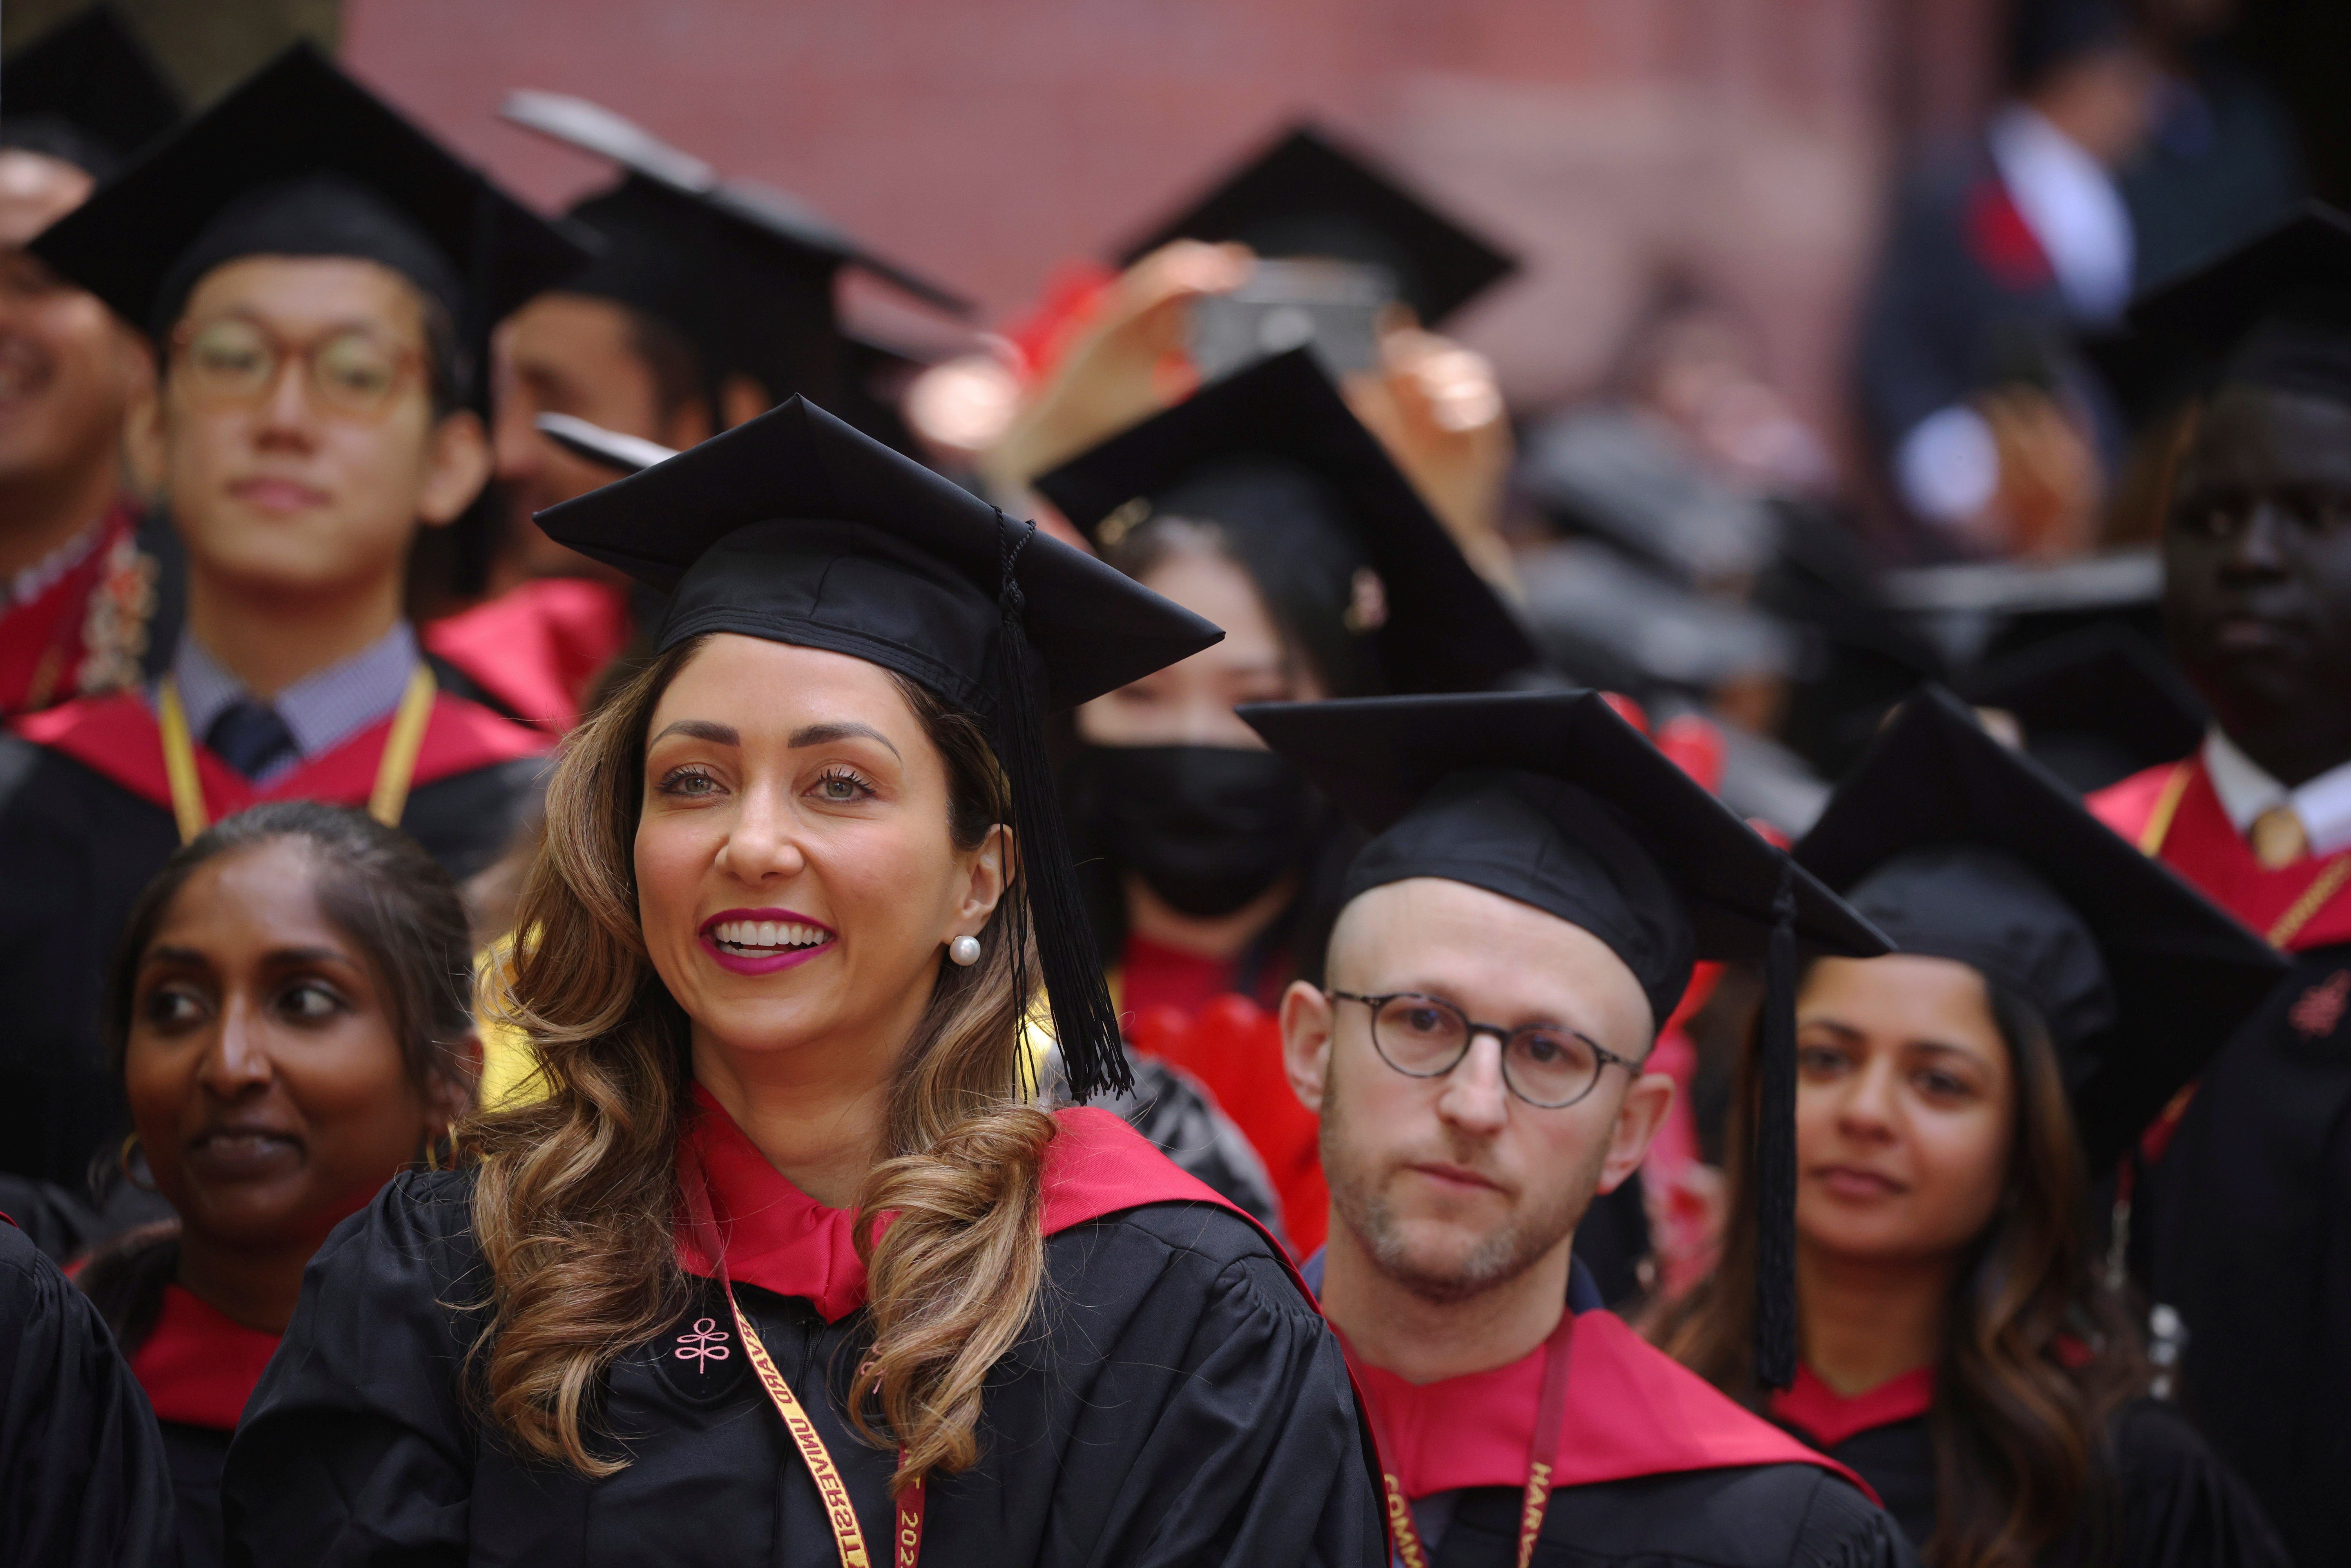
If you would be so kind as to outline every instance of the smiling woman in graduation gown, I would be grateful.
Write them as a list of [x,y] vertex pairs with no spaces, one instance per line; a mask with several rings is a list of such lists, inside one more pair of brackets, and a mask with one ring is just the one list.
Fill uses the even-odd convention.
[[[2116,1294],[2094,1276],[2086,1176],[2114,1163],[2273,985],[2279,960],[2226,914],[2099,823],[2055,778],[1998,744],[1949,694],[1928,687],[1899,714],[1794,854],[1894,939],[1896,954],[1866,962],[1823,958],[1808,970],[1797,1007],[1797,1252],[1802,1365],[1792,1388],[1758,1401],[1781,1424],[1868,1479],[1931,1565],[1959,1568],[1994,1562],[2222,1568],[2287,1561],[2253,1497],[2172,1406],[2154,1401],[2137,1331]],[[1745,1322],[1734,1284],[1758,1254],[1752,1224],[1735,1205],[1720,1288],[1696,1300],[1671,1339],[1677,1352],[1731,1392],[1758,1399],[1739,1352]]]
[[1205,646],[1215,629],[798,401],[541,518],[551,536],[675,591],[655,664],[586,724],[550,785],[550,837],[525,895],[511,1004],[541,1056],[548,1095],[476,1123],[466,1169],[402,1179],[329,1241],[233,1446],[224,1486],[233,1563],[1378,1563],[1383,1550],[1376,1495],[1340,1348],[1269,1239],[1103,1111],[1027,1103],[1024,1019],[1041,980],[1071,1094],[1117,1086],[1123,1059],[1045,785],[1040,709],[1077,702]]

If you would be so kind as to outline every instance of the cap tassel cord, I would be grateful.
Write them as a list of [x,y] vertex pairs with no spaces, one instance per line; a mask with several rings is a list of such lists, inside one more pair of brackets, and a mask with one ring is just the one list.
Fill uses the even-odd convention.
[[1023,621],[1025,600],[1015,573],[1019,556],[1037,529],[1034,521],[1016,526],[999,511],[1000,568],[999,607],[1002,618],[1002,762],[1009,777],[1019,864],[1025,899],[1014,899],[1008,937],[1012,942],[1016,986],[1022,996],[1029,995],[1025,942],[1032,923],[1043,982],[1070,1094],[1080,1102],[1105,1090],[1126,1093],[1134,1086],[1085,904],[1079,894],[1044,743],[1040,684],[1034,677]]
[[1793,1384],[1796,1368],[1796,1306],[1793,1260],[1795,1188],[1794,1123],[1796,1086],[1794,1007],[1796,967],[1794,930],[1795,901],[1792,868],[1784,862],[1772,909],[1772,924],[1765,963],[1765,990],[1761,1026],[1761,1079],[1753,1154],[1760,1211],[1756,1286],[1755,1367],[1760,1385],[1783,1391]]

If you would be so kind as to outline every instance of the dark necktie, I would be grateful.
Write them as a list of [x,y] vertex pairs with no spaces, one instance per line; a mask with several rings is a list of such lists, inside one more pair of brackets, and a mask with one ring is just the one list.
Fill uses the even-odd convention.
[[288,727],[271,706],[249,698],[239,698],[222,710],[210,724],[204,738],[207,747],[248,779],[258,778],[275,765],[297,755],[299,749]]

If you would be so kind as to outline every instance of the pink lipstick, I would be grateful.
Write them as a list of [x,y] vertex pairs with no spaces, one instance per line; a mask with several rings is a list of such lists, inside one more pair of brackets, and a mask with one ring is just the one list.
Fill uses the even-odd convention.
[[798,966],[830,950],[837,942],[837,933],[831,928],[789,910],[763,908],[726,910],[707,918],[697,930],[701,944],[718,964],[733,972],[747,975],[765,975]]

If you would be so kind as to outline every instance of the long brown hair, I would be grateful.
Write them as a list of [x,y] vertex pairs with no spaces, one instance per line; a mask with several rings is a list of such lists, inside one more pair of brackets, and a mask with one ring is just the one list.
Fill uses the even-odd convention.
[[[549,788],[546,841],[522,894],[517,929],[525,933],[497,1005],[532,1038],[544,1099],[484,1113],[465,1128],[465,1150],[479,1163],[473,1226],[491,1273],[491,1319],[473,1350],[486,1417],[524,1451],[601,1478],[627,1461],[598,1451],[589,1427],[595,1387],[616,1355],[663,1330],[683,1310],[687,1287],[674,1255],[675,1151],[689,1092],[688,1021],[653,968],[639,923],[632,847],[641,809],[646,729],[659,697],[700,647],[698,638],[664,654],[582,723],[567,742]],[[857,1195],[861,1215],[896,1214],[878,1243],[867,1218],[857,1238],[869,1267],[873,1349],[850,1385],[851,1419],[867,1440],[905,1450],[896,1485],[975,1463],[982,1379],[1019,1339],[1038,1302],[1042,1275],[1040,1164],[1055,1124],[1021,1100],[1023,996],[1017,995],[1008,913],[1024,893],[1017,872],[968,967],[946,965],[899,1063],[887,1114],[887,1150]],[[1003,776],[977,723],[902,678],[898,686],[944,758],[950,784],[950,838],[970,851],[1009,815]]]
[[[2055,1051],[2043,1019],[2031,1005],[1987,982],[1991,1014],[2013,1065],[2015,1109],[2010,1161],[1999,1207],[1958,1274],[1948,1306],[1929,1421],[1936,1467],[1938,1524],[1922,1554],[1929,1568],[2022,1568],[2077,1527],[2092,1554],[2112,1545],[2115,1505],[2107,1432],[2116,1407],[2146,1386],[2146,1362],[2127,1313],[2095,1277],[2089,1245],[2088,1184]],[[1743,1155],[1761,1090],[1756,1033],[1750,1029],[1733,1099],[1726,1237],[1715,1275],[1666,1313],[1656,1336],[1671,1354],[1732,1396],[1760,1412],[1767,1402],[1754,1375],[1751,1323],[1758,1243],[1753,1176]]]

